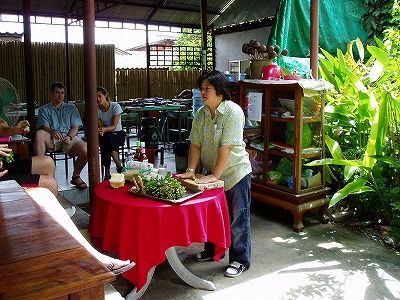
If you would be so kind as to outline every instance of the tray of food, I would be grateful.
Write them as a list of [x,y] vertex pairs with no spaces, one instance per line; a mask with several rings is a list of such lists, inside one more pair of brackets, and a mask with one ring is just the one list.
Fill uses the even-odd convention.
[[175,203],[180,203],[190,199],[202,193],[202,190],[194,188],[188,188],[183,186],[181,182],[174,178],[169,174],[165,176],[149,177],[143,177],[139,175],[135,176],[132,181],[133,185],[129,191],[130,193],[161,201],[165,201]]
[[148,198],[160,201],[165,201],[173,203],[181,203],[190,199],[202,193],[203,192],[202,190],[190,189],[186,189],[186,190],[181,197],[174,199],[163,198],[141,193],[131,189],[129,192],[132,194],[145,197]]

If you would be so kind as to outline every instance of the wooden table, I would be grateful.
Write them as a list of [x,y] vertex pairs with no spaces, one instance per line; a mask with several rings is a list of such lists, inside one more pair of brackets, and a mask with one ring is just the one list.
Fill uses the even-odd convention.
[[31,141],[31,139],[25,137],[19,136],[14,137],[8,143],[9,148],[11,148],[15,154],[18,154],[21,159],[26,159],[30,157],[29,150],[29,144]]
[[45,211],[14,181],[2,181],[0,187],[0,299],[104,299],[104,284],[111,281],[115,280],[115,276],[110,272]]

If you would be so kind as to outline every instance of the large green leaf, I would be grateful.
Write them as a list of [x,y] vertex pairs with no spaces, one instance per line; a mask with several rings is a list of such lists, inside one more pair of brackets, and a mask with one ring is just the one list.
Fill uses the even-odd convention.
[[370,52],[372,56],[376,58],[383,66],[387,66],[390,62],[390,57],[387,51],[382,49],[375,46],[367,46],[368,53],[369,52]]
[[324,77],[331,83],[333,84],[336,90],[338,90],[338,84],[334,76],[334,74],[332,74],[330,70],[332,70],[331,66],[329,66],[329,62],[326,60],[320,60],[320,62],[319,67],[322,72]]
[[356,172],[360,170],[360,168],[355,166],[345,166],[344,171],[344,179],[345,181],[349,181],[354,175]]
[[393,166],[394,167],[400,169],[400,161],[391,157],[384,156],[378,155],[374,155],[376,156],[371,156],[374,158],[378,160]]
[[337,160],[342,159],[344,159],[343,158],[341,150],[339,143],[327,135],[325,135],[325,143],[327,146],[333,158]]
[[358,112],[360,118],[360,122],[361,121],[369,120],[371,117],[371,112],[370,114],[371,109],[370,102],[370,98],[368,94],[360,91],[358,94],[359,101]]
[[358,38],[355,40],[357,48],[360,58],[361,61],[365,60],[364,59],[364,48],[362,43],[360,39]]
[[370,191],[375,191],[369,187],[364,186],[368,181],[364,178],[360,178],[356,180],[355,181],[351,182],[341,189],[336,192],[333,196],[330,202],[329,207],[331,207],[338,203],[341,200],[347,197],[348,195],[356,193],[360,193]]
[[381,154],[382,149],[386,135],[387,130],[388,126],[387,109],[387,94],[382,99],[379,107],[379,111],[375,115],[371,128],[364,157],[364,167],[372,168],[375,163],[375,158],[371,157],[377,154]]
[[324,158],[326,159],[315,160],[306,164],[306,166],[312,166],[331,165],[338,165],[349,166],[362,167],[363,165],[361,161],[357,160],[336,159],[331,158]]

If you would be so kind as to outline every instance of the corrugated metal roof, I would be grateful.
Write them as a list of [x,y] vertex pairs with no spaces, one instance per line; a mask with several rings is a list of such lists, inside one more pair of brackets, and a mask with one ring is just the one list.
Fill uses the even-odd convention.
[[[200,11],[200,0],[103,0],[99,1],[95,1],[96,15],[96,20],[118,21],[140,23],[175,26],[195,28],[200,28],[201,24]],[[46,16],[82,19],[82,10],[83,0],[31,0],[31,16]],[[207,18],[210,26],[213,20],[222,13],[222,11],[234,1],[230,0],[207,0]],[[14,14],[23,15],[22,1],[12,0],[1,0],[0,9],[0,14]]]

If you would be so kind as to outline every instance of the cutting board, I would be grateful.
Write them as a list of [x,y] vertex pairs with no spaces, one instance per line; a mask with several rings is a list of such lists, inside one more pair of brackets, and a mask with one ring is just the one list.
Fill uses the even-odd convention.
[[184,186],[188,188],[203,190],[224,187],[224,182],[221,180],[215,181],[217,182],[203,184],[201,183],[196,182],[203,177],[205,176],[201,174],[195,174],[196,179],[195,180],[189,179],[182,179],[181,181]]

